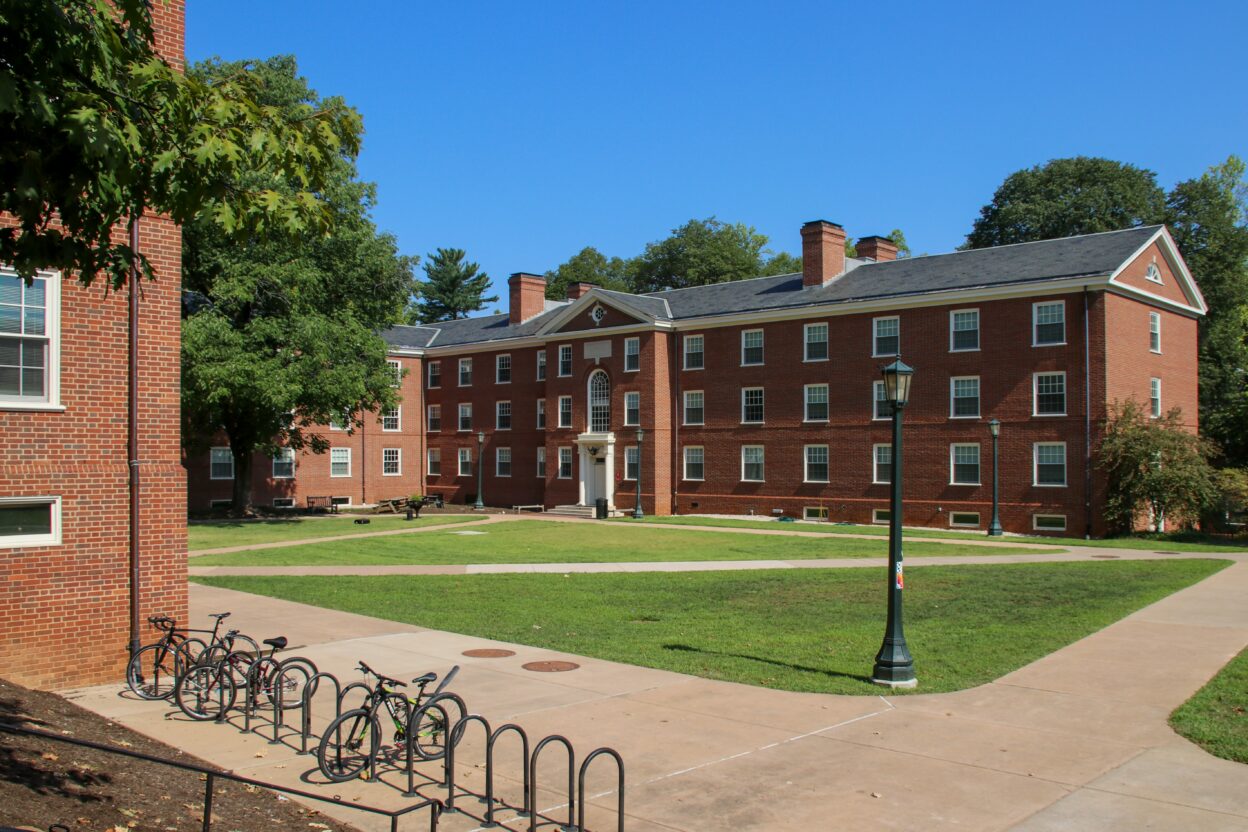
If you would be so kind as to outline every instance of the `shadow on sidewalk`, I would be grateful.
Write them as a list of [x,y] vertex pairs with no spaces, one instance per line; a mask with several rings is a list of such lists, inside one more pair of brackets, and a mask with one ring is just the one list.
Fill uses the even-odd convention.
[[667,650],[723,657],[739,658],[824,676],[829,677],[850,679],[870,683],[870,676],[846,673],[816,668],[745,654],[724,652],[704,649],[681,644],[664,644],[663,649]]

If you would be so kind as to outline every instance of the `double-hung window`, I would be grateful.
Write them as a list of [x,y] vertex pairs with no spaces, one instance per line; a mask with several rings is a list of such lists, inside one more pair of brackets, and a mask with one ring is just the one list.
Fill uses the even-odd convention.
[[546,479],[546,449],[543,445],[536,448],[536,476],[541,479]]
[[746,330],[741,333],[741,366],[760,365],[764,364],[764,332],[761,328],[753,330]]
[[558,346],[558,375],[561,377],[570,377],[572,373],[573,354],[571,345],[566,344]]
[[427,430],[430,432],[439,432],[441,428],[441,405],[429,405],[427,408]]
[[1038,373],[1034,375],[1034,415],[1066,415],[1066,372],[1055,372],[1053,373]]
[[828,323],[816,323],[804,325],[804,361],[822,361],[827,360],[829,355],[828,344]]
[[397,476],[401,475],[401,449],[397,448],[384,448],[382,452],[382,472],[383,476]]
[[544,398],[539,398],[536,402],[536,428],[543,431],[546,427],[546,412],[545,405],[546,403]]
[[459,477],[468,477],[472,475],[472,453],[471,448],[460,448],[458,451],[458,470],[457,472]]
[[873,420],[884,420],[891,419],[893,414],[893,406],[887,397],[887,393],[885,382],[881,380],[873,381],[873,407],[872,416]]
[[684,470],[683,479],[688,480],[699,481],[704,479],[704,451],[703,447],[697,446],[686,446],[684,449]]
[[352,448],[331,448],[330,453],[330,474],[331,478],[347,478],[351,476],[351,464]]
[[560,396],[558,399],[558,428],[572,428],[572,396]]
[[873,320],[873,356],[877,357],[898,355],[900,350],[900,329],[899,316],[877,318]]
[[829,420],[829,389],[827,384],[812,384],[804,386],[804,421],[811,422],[824,422]]
[[825,483],[829,481],[829,450],[827,445],[809,445],[804,447],[804,481],[810,483]]
[[568,447],[562,447],[558,449],[559,459],[558,478],[563,479],[571,479],[573,474],[573,457],[572,448]]
[[873,484],[886,484],[891,483],[892,461],[892,449],[891,444],[875,444],[873,448]]
[[496,477],[511,477],[511,465],[512,461],[510,448],[502,447],[496,449]]
[[429,448],[427,451],[427,474],[432,477],[439,477],[441,474],[441,448]]
[[1033,303],[1033,346],[1058,345],[1065,343],[1065,305],[1063,301]]
[[440,388],[441,375],[440,368],[440,361],[431,361],[428,366],[427,375],[427,387],[431,389]]
[[543,381],[546,379],[547,365],[547,354],[545,349],[541,349],[536,352],[536,381]]
[[215,447],[210,449],[210,479],[217,480],[234,480],[234,461],[231,449],[227,447]]
[[764,423],[764,388],[743,388],[741,392],[741,423]]
[[1154,418],[1160,418],[1162,414],[1161,391],[1161,379],[1157,378],[1150,378],[1150,415]]
[[980,378],[976,377],[955,377],[951,379],[950,393],[951,397],[951,409],[950,414],[952,418],[977,418],[980,414]]
[[1156,353],[1161,353],[1161,317],[1160,313],[1154,312],[1149,312],[1149,341],[1150,351]]
[[458,407],[458,431],[472,431],[472,403],[460,403]]
[[1050,442],[1046,443],[1034,443],[1034,484],[1038,486],[1063,486],[1067,485],[1066,470],[1066,446],[1064,442]]
[[510,401],[498,401],[496,404],[496,430],[510,430],[512,425],[512,413]]
[[704,368],[704,335],[686,335],[683,341],[683,370],[700,370]]
[[271,475],[273,479],[293,479],[295,475],[295,453],[293,449],[288,447],[278,449],[272,460]]
[[757,482],[764,482],[764,446],[743,446],[741,451],[742,459],[742,472],[741,477],[742,481]]
[[403,374],[401,363],[397,360],[387,360],[387,363],[392,374],[392,386],[396,388],[400,387]]
[[980,446],[976,444],[952,444],[951,449],[951,483],[962,485],[980,485]]
[[626,392],[624,397],[625,411],[624,422],[625,426],[636,426],[640,424],[640,392]]
[[463,387],[472,386],[472,366],[473,360],[470,358],[460,358],[458,365],[458,386]]
[[54,277],[35,277],[29,285],[21,278],[6,270],[0,270],[0,410],[9,405],[17,407],[34,406],[59,407],[59,365],[57,332],[59,325],[59,279]]
[[638,474],[639,460],[638,451],[638,447],[634,446],[625,447],[625,463],[624,480],[636,481]]
[[624,339],[624,371],[629,372],[635,372],[640,370],[640,339],[636,337]]
[[512,363],[510,354],[500,354],[495,357],[496,369],[496,383],[501,384],[506,384],[511,382]]
[[685,391],[684,396],[683,425],[704,425],[704,391]]
[[979,309],[967,309],[965,310],[955,310],[950,312],[950,351],[975,351],[980,349],[979,318]]
[[383,411],[382,420],[382,431],[396,432],[401,430],[401,406]]

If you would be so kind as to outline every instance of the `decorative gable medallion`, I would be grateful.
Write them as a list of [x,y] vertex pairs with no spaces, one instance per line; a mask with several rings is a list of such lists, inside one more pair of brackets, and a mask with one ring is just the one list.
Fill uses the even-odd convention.
[[607,313],[604,307],[600,304],[596,304],[590,311],[589,315],[595,326],[599,326],[605,318]]

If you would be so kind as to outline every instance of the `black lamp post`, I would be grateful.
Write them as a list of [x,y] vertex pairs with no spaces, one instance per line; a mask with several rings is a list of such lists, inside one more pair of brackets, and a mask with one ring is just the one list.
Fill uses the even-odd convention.
[[874,683],[896,688],[911,688],[917,685],[912,659],[904,637],[902,593],[904,586],[902,544],[902,412],[908,400],[914,370],[898,359],[883,369],[886,397],[892,406],[893,427],[891,465],[891,484],[888,585],[888,616],[883,644],[876,657],[871,679]]
[[644,434],[644,430],[638,426],[636,433],[637,443],[637,459],[636,482],[635,507],[632,515],[633,519],[644,519],[644,514],[641,502],[641,474],[642,446]]
[[999,467],[998,444],[1000,429],[1000,421],[994,418],[988,424],[992,440],[993,468],[992,497],[992,518],[987,532],[987,536],[1003,536],[1003,530],[999,516]]
[[483,448],[485,437],[484,431],[478,433],[478,452],[477,473],[478,485],[474,510],[483,510],[485,506],[483,500],[483,469],[484,463]]

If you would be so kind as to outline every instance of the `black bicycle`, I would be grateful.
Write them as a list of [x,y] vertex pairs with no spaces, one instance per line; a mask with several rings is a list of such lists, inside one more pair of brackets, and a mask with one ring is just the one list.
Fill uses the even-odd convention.
[[160,640],[155,643],[144,646],[131,657],[127,665],[126,680],[129,689],[140,698],[148,700],[166,699],[173,694],[178,679],[209,647],[202,639],[187,636],[191,632],[209,632],[178,628],[176,620],[166,616],[152,616],[147,619],[149,624],[162,633]]
[[303,690],[317,671],[316,665],[306,658],[294,657],[279,661],[274,657],[277,651],[285,648],[288,642],[284,636],[263,640],[270,648],[268,655],[257,655],[247,650],[232,650],[236,636],[233,630],[223,638],[218,651],[211,649],[179,677],[175,689],[175,701],[181,711],[192,719],[204,721],[218,718],[234,707],[240,689],[251,706],[263,706],[279,699],[282,710],[301,706]]
[[383,714],[388,716],[393,729],[392,740],[397,749],[405,750],[409,741],[408,728],[412,726],[410,745],[415,755],[425,760],[441,759],[446,753],[448,732],[465,716],[460,698],[444,691],[458,672],[459,666],[452,667],[435,690],[426,694],[425,687],[438,679],[437,674],[427,673],[412,680],[418,687],[415,698],[394,690],[407,684],[379,674],[360,661],[358,669],[367,675],[375,676],[377,681],[365,697],[362,707],[345,712],[332,722],[322,736],[317,752],[318,765],[322,774],[332,782],[345,782],[360,776],[371,769],[382,747]]

